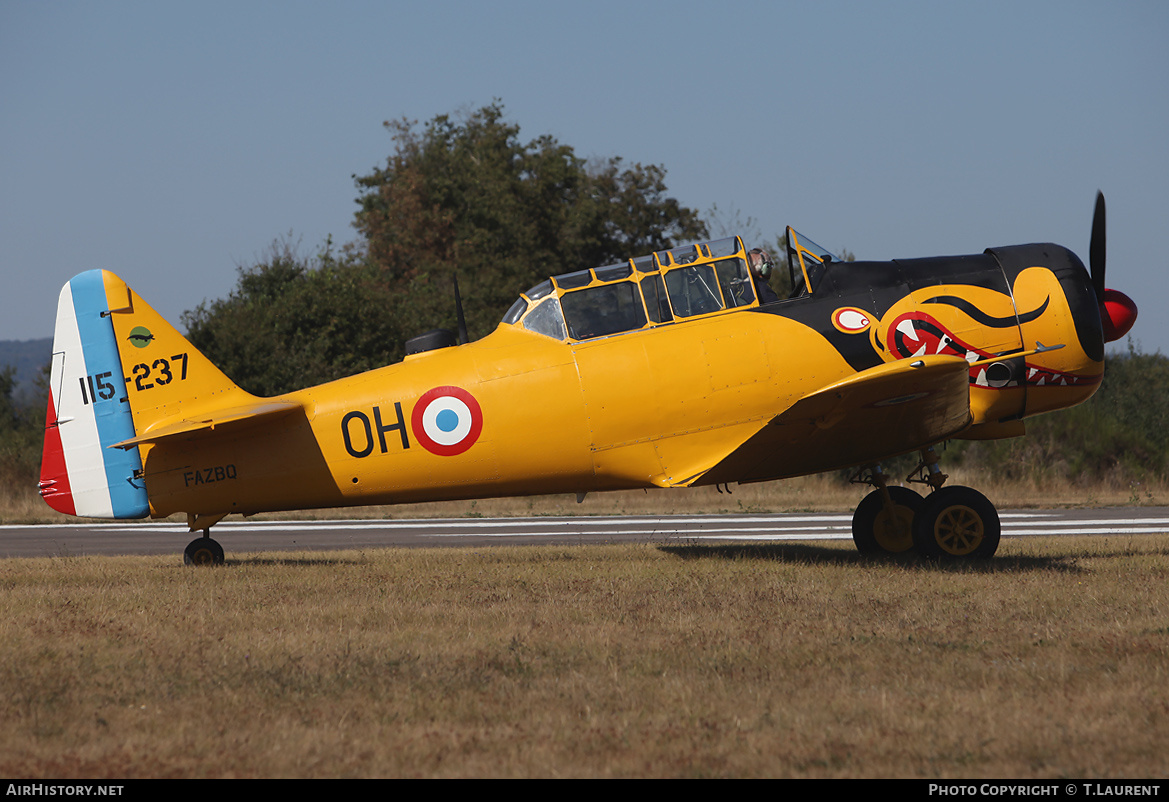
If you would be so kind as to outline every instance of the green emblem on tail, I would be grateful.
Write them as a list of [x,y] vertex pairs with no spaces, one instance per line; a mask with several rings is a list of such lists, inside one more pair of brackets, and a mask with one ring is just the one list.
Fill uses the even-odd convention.
[[131,344],[138,348],[145,348],[154,338],[153,334],[146,328],[141,326],[137,326],[132,330],[127,338]]

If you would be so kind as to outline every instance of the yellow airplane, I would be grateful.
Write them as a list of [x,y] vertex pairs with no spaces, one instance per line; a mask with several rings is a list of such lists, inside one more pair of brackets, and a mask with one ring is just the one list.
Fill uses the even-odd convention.
[[[410,341],[403,362],[279,397],[259,398],[240,389],[113,273],[97,270],[79,274],[62,289],[58,307],[40,489],[52,508],[78,516],[121,519],[186,514],[191,533],[202,532],[185,550],[188,563],[220,563],[225,556],[208,530],[229,514],[522,495],[759,482],[850,467],[874,489],[856,509],[852,530],[857,547],[868,554],[916,551],[935,558],[990,557],[1001,534],[994,504],[971,488],[947,486],[931,447],[950,438],[1002,438],[1023,435],[1025,417],[1082,403],[1098,388],[1104,371],[1104,343],[1122,337],[1135,321],[1136,307],[1127,296],[1104,288],[1104,204],[1098,195],[1088,272],[1075,254],[1052,243],[993,248],[978,255],[878,262],[842,262],[789,228],[786,247],[794,292],[782,300],[754,280],[752,263],[765,275],[771,260],[736,237],[678,247],[611,265],[552,277],[521,294],[493,333],[474,343],[440,330]],[[912,451],[923,455],[909,482],[921,482],[928,496],[889,482],[879,462]]]

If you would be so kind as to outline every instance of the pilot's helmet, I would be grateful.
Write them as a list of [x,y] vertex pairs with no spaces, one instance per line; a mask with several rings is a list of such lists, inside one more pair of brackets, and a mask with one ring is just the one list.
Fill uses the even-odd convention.
[[755,248],[750,251],[752,268],[757,270],[762,277],[766,279],[769,275],[773,267],[770,255],[761,249]]

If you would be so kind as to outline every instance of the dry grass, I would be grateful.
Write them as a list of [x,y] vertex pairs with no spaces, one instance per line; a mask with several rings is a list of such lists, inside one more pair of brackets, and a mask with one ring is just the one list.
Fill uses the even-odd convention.
[[240,777],[737,777],[1142,778],[1169,774],[1169,548],[1161,537],[1007,539],[995,561],[956,569],[859,557],[849,545],[510,547],[255,556],[215,569],[182,569],[170,557],[73,557],[0,561],[0,689],[0,776],[27,778]]

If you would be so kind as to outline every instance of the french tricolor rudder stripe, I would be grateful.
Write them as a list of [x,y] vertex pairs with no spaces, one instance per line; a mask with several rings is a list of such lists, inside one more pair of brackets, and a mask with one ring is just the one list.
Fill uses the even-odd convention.
[[93,270],[73,278],[60,292],[56,322],[40,486],[42,496],[56,510],[79,516],[103,518],[140,518],[149,513],[145,484],[136,476],[142,468],[137,447],[126,450],[108,448],[113,444],[133,437],[135,433],[105,288],[105,271]]
[[46,415],[46,423],[39,488],[41,494],[50,507],[65,514],[76,515],[71,488],[68,477],[53,395],[50,393]]

